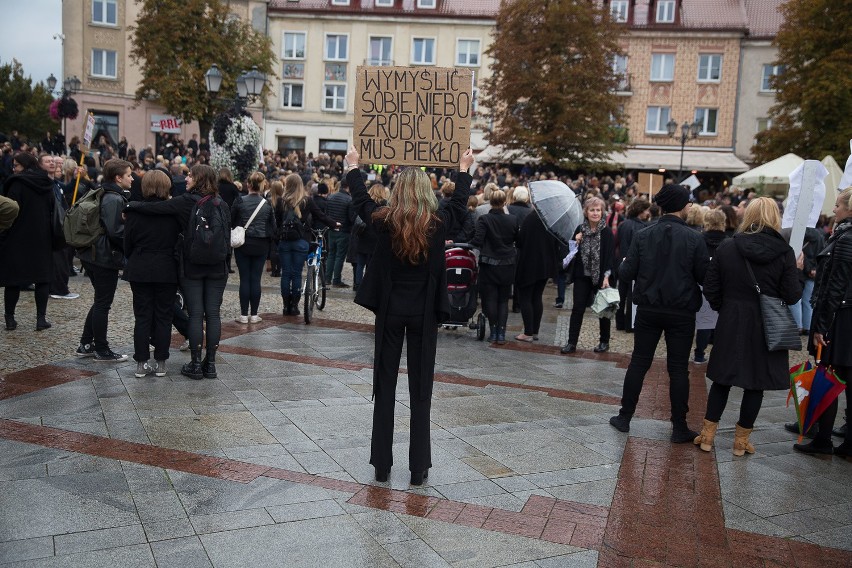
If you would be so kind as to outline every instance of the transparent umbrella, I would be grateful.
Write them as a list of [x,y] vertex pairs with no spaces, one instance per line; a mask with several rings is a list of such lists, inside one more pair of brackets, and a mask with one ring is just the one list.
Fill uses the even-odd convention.
[[573,237],[575,231],[582,221],[582,206],[572,190],[562,182],[555,180],[544,180],[529,183],[531,200],[544,224],[551,233],[564,244],[568,243]]

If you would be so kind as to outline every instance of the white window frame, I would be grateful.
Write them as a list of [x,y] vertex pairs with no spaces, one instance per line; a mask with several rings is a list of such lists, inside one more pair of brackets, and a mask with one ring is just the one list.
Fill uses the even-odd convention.
[[[96,0],[101,3],[102,8],[100,18],[96,17],[96,13],[95,9],[96,3],[94,0],[92,2],[92,15],[91,20],[93,24],[113,26],[118,26],[118,5],[117,0]],[[108,14],[107,4],[112,4],[115,9],[115,17],[116,21],[112,22],[108,21],[107,13]]]
[[[768,117],[757,118],[757,127],[756,132],[759,133],[771,128],[772,126],[772,119]],[[761,128],[761,122],[764,122],[765,124],[764,128]]]
[[[478,38],[463,38],[461,37],[456,39],[456,46],[455,65],[461,67],[480,67],[482,58],[481,49],[482,41]],[[460,58],[462,54],[460,49],[461,45],[461,42],[475,42],[477,46],[476,57],[478,58],[476,63],[469,63],[471,52],[467,52],[468,62],[462,62]]]
[[[305,103],[305,85],[304,81],[288,81],[282,81],[281,86],[281,108],[288,110],[300,110],[304,109]],[[289,105],[285,104],[285,93],[288,86],[291,88],[289,89],[290,95],[289,99],[292,101],[292,86],[300,86],[302,89],[302,97],[300,106]]]
[[[717,83],[721,82],[723,58],[723,54],[715,54],[704,53],[699,54],[698,73],[698,82],[707,83]],[[712,72],[714,68],[713,63],[714,59],[718,59],[718,78],[712,78]],[[706,76],[702,77],[702,58],[708,58],[708,63],[706,67]]]
[[629,0],[612,0],[610,4],[610,11],[613,21],[620,23],[624,23],[628,21],[629,13]]
[[[648,134],[668,134],[667,128],[667,124],[671,118],[671,106],[648,106],[646,113],[646,119],[645,132]],[[655,110],[656,118],[655,122],[656,130],[649,130],[649,120],[651,117],[652,109]],[[665,120],[662,119],[664,115]]]
[[656,7],[655,19],[656,23],[673,23],[675,20],[676,0],[658,0]]
[[[307,56],[307,31],[297,30],[283,30],[281,38],[282,44],[282,60],[305,60]],[[303,46],[303,56],[300,57],[295,55],[291,56],[287,55],[287,35],[291,35],[295,36],[300,35],[303,37],[304,48]]]
[[[411,48],[410,61],[412,65],[436,65],[436,58],[437,38],[435,37],[421,36],[419,37],[412,37]],[[415,43],[419,40],[431,40],[432,44],[432,61],[415,61]]]
[[[675,72],[676,58],[674,53],[652,53],[650,79],[651,82],[673,82]],[[654,76],[655,58],[662,58],[660,65],[660,71],[663,73],[659,76]],[[668,77],[665,72],[666,68],[665,62],[666,58],[671,58],[671,73]]]
[[417,0],[417,9],[435,9],[437,5],[437,0]]
[[[344,33],[330,32],[324,34],[323,43],[323,51],[324,61],[343,62],[349,62],[350,44],[350,33]],[[345,58],[336,58],[329,57],[328,48],[328,38],[331,36],[338,37],[346,37],[346,51]],[[339,42],[337,45],[337,50],[339,53]]]
[[394,0],[374,0],[375,4],[374,2],[375,7],[393,7],[394,3]]
[[[367,56],[368,65],[393,65],[394,58],[393,57],[393,51],[394,35],[368,35]],[[373,39],[389,39],[390,41],[389,53],[385,54],[382,54],[382,58],[378,64],[374,63],[376,60],[371,57],[371,44]],[[383,61],[388,61],[388,63],[383,63]]]
[[[718,136],[718,119],[719,117],[718,108],[704,107],[699,107],[695,109],[694,120],[700,122],[702,126],[699,132],[700,136]],[[714,117],[713,124],[714,130],[708,130],[711,112]]]
[[[91,52],[91,76],[95,77],[113,79],[117,79],[118,62],[117,55],[117,51],[103,49],[93,48]],[[110,53],[114,54],[115,75],[108,75],[108,54]],[[101,56],[101,66],[104,73],[95,73],[96,52],[100,52]]]
[[762,71],[760,92],[769,93],[777,92],[774,88],[769,85],[771,77],[779,75],[784,71],[784,65],[763,64]]
[[349,6],[350,4],[350,0],[331,0],[331,4],[334,6]]
[[[346,113],[347,83],[337,82],[324,82],[322,88],[323,88],[321,100],[321,107],[323,111],[331,112]],[[339,98],[343,101],[343,108],[328,107],[327,104],[326,90],[328,87],[341,88],[343,89],[342,96],[334,95],[335,100]]]

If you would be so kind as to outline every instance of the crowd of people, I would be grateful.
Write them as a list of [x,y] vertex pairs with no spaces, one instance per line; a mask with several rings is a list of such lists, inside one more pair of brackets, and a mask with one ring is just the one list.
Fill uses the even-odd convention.
[[[627,432],[659,340],[665,336],[672,408],[672,442],[693,442],[709,452],[732,386],[744,389],[733,455],[755,452],[749,440],[765,390],[789,389],[789,352],[766,349],[755,286],[789,304],[811,351],[820,344],[823,357],[845,381],[852,375],[852,350],[840,348],[852,324],[852,187],[838,194],[832,223],[825,219],[807,233],[802,254],[796,259],[781,226],[781,205],[776,200],[731,187],[710,196],[668,181],[654,196],[642,193],[632,176],[575,177],[525,166],[515,173],[512,168],[473,164],[472,152],[465,153],[456,171],[362,165],[354,148],[344,156],[266,151],[258,169],[243,180],[234,180],[231,170],[211,168],[206,141],[172,139],[157,155],[148,146],[138,153],[124,140],[114,149],[102,136],[94,151],[82,157],[74,139],[61,157],[21,143],[3,142],[1,212],[18,218],[4,224],[0,244],[6,330],[17,329],[16,309],[22,289],[34,288],[37,331],[49,329],[48,298],[74,299],[67,286],[78,259],[95,292],[75,354],[98,361],[124,361],[128,356],[112,351],[107,340],[108,318],[120,277],[128,281],[133,295],[135,376],[165,375],[172,324],[184,335],[191,359],[180,371],[191,379],[215,378],[223,293],[234,263],[240,276],[238,323],[257,324],[264,268],[280,279],[283,315],[298,315],[305,265],[316,231],[327,231],[326,276],[331,287],[350,288],[344,278],[349,263],[356,302],[376,313],[374,392],[376,400],[371,458],[378,481],[386,480],[392,463],[393,402],[403,338],[408,339],[412,419],[410,464],[413,485],[422,483],[431,465],[428,424],[437,325],[448,316],[444,250],[446,243],[467,243],[478,251],[480,298],[492,343],[505,344],[509,310],[522,313],[523,329],[513,340],[537,342],[544,309],[542,295],[549,280],[557,285],[556,309],[563,308],[569,284],[573,301],[565,355],[577,352],[586,311],[601,290],[618,290],[615,328],[634,334],[634,349],[625,377],[621,411],[609,421],[617,430]],[[583,221],[572,233],[575,255],[547,228],[530,200],[529,182],[546,179],[562,180],[583,204]],[[61,220],[71,204],[97,194],[101,231],[90,246],[75,249],[63,242]],[[700,433],[688,426],[689,363],[704,364],[711,343],[707,375],[713,383]],[[800,452],[851,454],[849,441],[834,449],[831,440],[834,417],[830,408],[820,421],[812,443],[795,445]],[[602,316],[595,353],[610,350],[611,320]]]

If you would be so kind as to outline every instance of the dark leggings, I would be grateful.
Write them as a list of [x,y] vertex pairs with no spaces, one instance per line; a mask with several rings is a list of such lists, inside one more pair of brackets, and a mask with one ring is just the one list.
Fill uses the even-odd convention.
[[[743,428],[749,429],[753,428],[756,419],[761,408],[763,397],[763,390],[756,390],[744,389],[741,405],[739,419],[737,423]],[[705,416],[708,421],[715,422],[719,422],[726,406],[731,386],[727,385],[722,385],[714,382],[711,386],[708,397],[707,409]]]
[[508,301],[511,295],[511,285],[501,285],[489,283],[483,283],[481,288],[482,304],[483,311],[488,319],[491,326],[496,326],[505,328],[508,317]]
[[261,280],[266,259],[267,254],[257,255],[249,255],[242,252],[238,247],[234,252],[234,254],[240,277],[239,296],[241,315],[249,315],[249,308],[251,315],[257,315],[259,304],[261,297]]
[[[44,316],[46,312],[50,288],[50,283],[35,283],[35,300],[37,316]],[[4,301],[5,315],[14,316],[16,308],[20,295],[20,286],[7,286],[4,290]]]
[[541,321],[543,314],[543,306],[542,295],[548,279],[544,279],[522,287],[516,287],[524,326],[524,335],[538,335]]
[[[573,285],[573,304],[569,327],[568,343],[576,345],[578,342],[586,308],[592,305],[594,297],[598,290],[593,284],[591,278],[584,276],[576,278]],[[611,320],[608,318],[599,318],[600,334],[600,342],[607,343],[610,341],[611,329]]]
[[208,353],[218,347],[221,335],[221,327],[220,308],[227,279],[223,278],[219,279],[205,278],[198,279],[186,278],[181,283],[184,292],[189,314],[189,334],[190,348],[194,350],[200,350],[205,332],[204,325],[206,322],[206,346]]

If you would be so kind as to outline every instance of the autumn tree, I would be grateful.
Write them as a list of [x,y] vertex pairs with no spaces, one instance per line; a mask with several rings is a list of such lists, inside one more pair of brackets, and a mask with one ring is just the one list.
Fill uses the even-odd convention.
[[852,135],[852,27],[852,11],[848,0],[790,0],[781,7],[784,21],[774,41],[779,53],[775,64],[783,66],[783,71],[773,79],[771,85],[776,91],[776,102],[770,110],[771,127],[758,134],[752,151],[757,162],[765,162],[791,152],[809,159],[820,159],[829,153],[842,164],[846,160],[849,150],[849,140]]
[[[207,93],[204,75],[215,62],[224,76],[220,94],[224,97],[232,96],[236,91],[236,80],[242,72],[256,67],[269,78],[274,76],[273,68],[275,57],[268,37],[231,13],[228,3],[221,0],[137,0],[141,8],[132,37],[131,59],[141,68],[142,78],[135,94],[136,100],[155,99],[170,113],[187,121],[198,120],[204,134],[208,131],[217,110],[213,95]],[[262,95],[264,99],[270,90],[267,84]]]
[[597,2],[573,0],[517,0],[503,3],[499,12],[493,42],[486,53],[493,59],[492,76],[484,81],[482,103],[488,110],[494,126],[488,134],[488,141],[539,158],[547,163],[565,167],[585,167],[605,163],[610,153],[618,149],[619,130],[616,126],[620,121],[622,112],[616,92],[618,78],[613,71],[613,59],[620,52],[617,39],[625,30],[612,21],[606,7]]
[[34,85],[30,76],[25,77],[22,64],[13,58],[10,63],[0,64],[0,131],[8,135],[12,130],[17,130],[20,136],[36,143],[42,139],[47,131],[56,131],[58,124],[50,118],[49,108],[54,99],[45,85],[40,82]]

